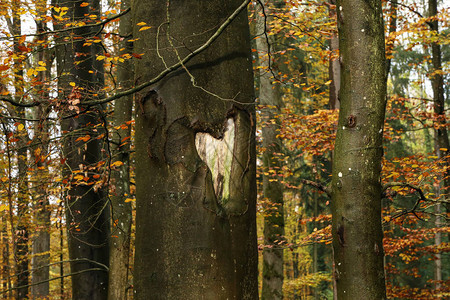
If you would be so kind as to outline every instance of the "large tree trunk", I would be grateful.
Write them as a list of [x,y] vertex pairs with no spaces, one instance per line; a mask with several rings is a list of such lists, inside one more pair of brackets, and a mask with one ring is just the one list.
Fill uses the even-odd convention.
[[[64,101],[62,127],[64,134],[63,150],[66,159],[64,175],[70,187],[66,192],[66,220],[68,227],[68,240],[69,256],[71,260],[72,299],[107,299],[109,254],[110,218],[104,188],[96,184],[97,180],[92,176],[99,171],[96,167],[102,158],[101,153],[102,141],[96,138],[101,132],[103,127],[102,107],[88,108],[83,107],[83,101],[91,100],[101,93],[104,86],[103,63],[96,60],[96,54],[101,53],[101,47],[98,42],[90,45],[83,45],[86,38],[92,38],[99,31],[99,27],[93,26],[73,30],[73,39],[63,35],[56,43],[61,43],[57,50],[57,62],[58,66],[60,99]],[[83,21],[89,24],[89,15],[100,15],[100,6],[98,0],[90,0],[88,6],[81,5],[81,1],[61,1],[58,5],[68,7],[67,16],[74,21]],[[84,178],[77,181],[76,174],[82,174]],[[79,137],[91,137],[87,141],[80,140]],[[83,113],[73,117],[79,111]]]
[[[449,161],[450,147],[446,121],[445,108],[444,85],[442,71],[441,52],[440,45],[436,42],[431,44],[433,72],[430,79],[432,84],[435,117],[434,124],[435,152],[444,170],[446,170],[441,178],[441,183],[436,195],[440,195],[443,200],[447,201],[446,208],[448,214],[450,211],[449,195],[450,183],[450,176]],[[438,282],[442,280],[442,263],[441,254],[437,252],[435,263],[435,278]],[[442,226],[441,217],[442,212],[440,203],[437,203],[435,208],[436,216],[435,224],[438,227]],[[429,0],[429,13],[430,17],[437,15],[437,0]],[[432,20],[430,23],[432,32],[433,30],[437,35],[439,31],[439,25],[437,20]],[[442,241],[441,233],[436,233],[435,242],[438,247]],[[438,283],[435,288],[439,289],[441,285]]]
[[[258,297],[257,286],[256,207],[255,146],[255,125],[252,69],[247,15],[244,9],[209,47],[179,70],[170,74],[160,82],[138,93],[136,103],[136,179],[137,195],[135,278],[135,299],[254,299]],[[147,0],[136,2],[133,8],[135,52],[144,53],[136,68],[137,83],[142,83],[154,77],[168,66],[173,65],[207,41],[219,27],[238,7],[242,2],[238,0],[226,1],[167,1]],[[234,123],[233,158],[228,180],[229,192],[228,197],[217,198],[209,166],[200,157],[196,148],[195,139],[197,133],[207,133],[217,139],[222,139],[228,123]],[[152,28],[140,32],[139,22],[145,22]]]
[[383,251],[381,217],[381,186],[380,179],[382,150],[382,136],[386,102],[384,34],[381,0],[342,0],[337,2],[341,70],[340,111],[333,163],[332,193],[333,223],[332,229],[337,291],[337,299],[386,299],[383,262]]
[[[114,107],[114,127],[119,129],[114,133],[113,140],[113,149],[114,161],[123,163],[118,165],[117,170],[112,170],[112,185],[113,189],[111,192],[112,220],[112,234],[111,243],[108,299],[126,299],[129,285],[128,280],[132,215],[132,211],[131,202],[126,199],[131,198],[130,191],[130,160],[131,126],[130,122],[132,115],[132,106],[133,95],[128,95],[116,101]],[[131,12],[120,18],[119,32],[120,36],[124,38],[120,45],[120,54],[131,54],[133,49],[132,38],[132,27]],[[132,87],[134,74],[132,61],[128,59],[118,65],[118,81],[122,90],[128,89]],[[122,11],[130,7],[131,0],[124,0],[120,3]]]
[[[273,82],[276,80],[272,74],[276,73],[274,58],[275,46],[275,35],[270,35],[267,31],[268,39],[264,35],[266,28],[269,28],[272,18],[270,17],[266,20],[263,14],[263,9],[259,3],[256,7],[256,26],[257,34],[262,36],[256,40],[256,45],[259,57],[260,75],[259,97],[261,106],[262,130],[262,145],[264,149],[263,156],[263,189],[264,203],[268,204],[264,214],[264,237],[263,264],[263,282],[262,286],[261,299],[283,299],[283,250],[281,243],[284,237],[283,188],[277,177],[273,177],[270,171],[276,171],[280,169],[280,163],[274,153],[281,153],[282,141],[277,136],[279,125],[276,121],[276,116],[280,114],[280,109],[282,105],[279,83]],[[274,13],[267,4],[265,7],[265,14],[269,16]]]

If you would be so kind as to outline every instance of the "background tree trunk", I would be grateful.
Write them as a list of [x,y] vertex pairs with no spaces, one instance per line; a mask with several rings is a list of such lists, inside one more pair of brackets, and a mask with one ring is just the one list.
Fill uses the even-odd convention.
[[[125,199],[133,197],[130,194],[130,162],[131,126],[130,122],[132,117],[133,96],[129,95],[115,101],[114,110],[114,127],[118,129],[113,137],[113,160],[124,163],[118,165],[118,169],[112,171],[112,184],[113,190],[111,191],[112,219],[112,230],[110,262],[108,299],[126,299],[129,285],[128,280],[132,215],[132,211],[131,202]],[[133,49],[132,38],[132,28],[131,11],[120,18],[119,33],[123,40],[120,44],[120,55],[125,54],[131,54]],[[132,87],[134,75],[133,68],[133,64],[131,59],[127,59],[123,62],[118,64],[118,81],[122,90],[126,90]],[[131,0],[124,0],[120,3],[122,12],[131,6]]]
[[[29,236],[28,229],[28,207],[29,203],[28,190],[28,177],[27,173],[28,163],[27,154],[28,156],[27,143],[28,137],[25,120],[22,122],[26,129],[17,131],[18,140],[16,144],[17,148],[17,221],[16,227],[11,230],[15,230],[15,250],[16,272],[17,280],[16,284],[17,292],[16,299],[25,299],[28,297],[29,271],[29,253],[28,240]],[[24,93],[24,73],[23,58],[18,58],[14,59],[14,77],[15,99],[18,102],[22,102]],[[16,36],[21,36],[20,2],[15,1],[12,7],[12,34]],[[25,117],[25,107],[15,107],[15,114],[21,118]],[[14,38],[14,52],[20,53],[21,42],[18,38]]]
[[[95,34],[99,32],[99,27],[93,26],[73,30],[74,39],[70,39],[69,35],[63,36],[56,42],[61,44],[57,50],[57,62],[58,66],[60,94],[66,105],[62,109],[63,116],[61,127],[66,136],[63,144],[64,154],[66,158],[64,176],[70,187],[66,193],[66,220],[68,227],[68,239],[69,257],[71,261],[72,299],[89,299],[94,300],[107,298],[108,280],[110,221],[109,211],[103,187],[89,183],[97,181],[91,177],[99,170],[95,167],[101,160],[102,141],[95,137],[101,133],[104,120],[101,107],[87,108],[83,106],[83,101],[94,99],[96,94],[101,94],[104,86],[103,62],[96,61],[96,55],[102,52],[100,43],[84,44],[87,38],[93,38]],[[98,0],[90,0],[88,6],[82,6],[80,1],[60,1],[59,7],[68,7],[67,16],[74,21],[83,21],[90,25],[89,15],[95,15],[100,16],[100,6]],[[85,180],[88,184],[79,184],[73,177],[75,171],[89,178]],[[78,139],[89,135],[91,138],[86,142]],[[78,110],[83,113],[72,117]],[[82,101],[78,105],[76,100]]]
[[[446,208],[448,214],[450,211],[449,195],[450,183],[450,176],[449,161],[450,147],[448,134],[446,126],[448,125],[446,119],[445,110],[444,81],[442,73],[442,62],[440,45],[436,42],[431,44],[433,73],[430,79],[432,84],[435,119],[434,120],[434,126],[435,152],[443,169],[446,170],[441,178],[441,182],[439,187],[437,187],[436,195],[440,195],[442,200],[447,201]],[[435,262],[435,280],[442,281],[442,261],[441,254],[437,252]],[[437,203],[435,207],[436,218],[435,223],[436,227],[442,227],[441,215],[442,213],[440,203]],[[437,0],[429,0],[428,7],[430,17],[437,16]],[[439,25],[438,20],[433,20],[429,23],[432,30],[437,34],[439,33]],[[435,243],[438,247],[442,241],[441,233],[437,231],[435,238]],[[436,288],[439,289],[441,284],[437,283]]]
[[[256,30],[259,37],[256,41],[256,46],[258,51],[260,71],[259,84],[259,97],[261,106],[260,110],[262,122],[262,146],[264,150],[262,157],[263,163],[263,190],[264,202],[267,206],[264,212],[264,236],[263,263],[263,281],[262,286],[261,299],[283,299],[283,250],[281,242],[284,240],[284,222],[283,189],[278,177],[271,176],[276,173],[269,173],[269,169],[276,172],[280,170],[281,165],[274,153],[281,153],[282,146],[282,142],[277,136],[279,125],[276,118],[281,114],[280,109],[282,105],[279,83],[275,82],[273,74],[277,72],[274,59],[276,50],[276,35],[265,31],[270,28],[272,17],[266,19],[265,15],[269,16],[275,13],[267,3],[263,8],[260,4],[256,4]],[[263,15],[263,9],[266,11]]]
[[[38,85],[35,92],[36,100],[43,103],[35,108],[35,119],[41,120],[35,124],[34,143],[38,144],[34,149],[33,155],[35,162],[35,192],[35,197],[33,203],[33,207],[35,218],[35,223],[37,228],[32,240],[32,252],[33,256],[32,261],[32,284],[36,284],[31,287],[32,295],[35,298],[49,297],[49,286],[50,240],[50,232],[51,228],[50,217],[51,214],[47,192],[49,179],[47,162],[49,135],[49,125],[47,119],[49,112],[48,106],[44,102],[49,99],[48,86],[44,84],[49,82],[50,78],[51,60],[49,56],[49,51],[43,47],[40,47],[36,56],[36,64],[43,61],[46,65],[46,71],[38,72],[39,80],[42,84]],[[43,21],[37,21],[37,32],[42,33],[45,31]],[[45,13],[47,9],[47,5],[45,4],[36,10],[40,13]],[[42,38],[43,44],[47,43],[47,38],[45,34]]]
[[333,224],[332,229],[337,291],[337,299],[386,299],[383,262],[383,235],[381,223],[381,190],[380,175],[381,169],[383,126],[386,102],[384,30],[382,16],[381,1],[342,0],[337,2],[341,70],[340,111],[333,163],[332,193]]
[[[160,82],[136,94],[136,198],[137,204],[136,213],[135,299],[258,299],[257,284],[256,211],[255,124],[252,68],[247,14],[244,8],[211,46],[177,71],[170,74]],[[222,23],[243,3],[239,0],[227,1],[164,1],[149,0],[136,2],[133,11],[135,53],[144,53],[136,68],[136,85],[145,82],[180,60],[206,42]],[[197,133],[207,133],[218,140],[222,138],[229,122],[234,124],[233,156],[229,181],[229,197],[217,198],[209,166],[200,157],[196,148],[195,139]],[[139,22],[144,22],[152,28],[141,32]]]
[[[340,105],[339,100],[339,93],[341,78],[340,64],[339,60],[332,56],[339,51],[339,38],[337,33],[333,33],[330,37],[329,41],[330,45],[331,55],[329,63],[329,77],[332,81],[329,88],[330,89],[329,94],[329,104],[331,109],[339,109]],[[330,19],[336,19],[336,0],[331,0],[330,3],[333,4],[329,6]]]

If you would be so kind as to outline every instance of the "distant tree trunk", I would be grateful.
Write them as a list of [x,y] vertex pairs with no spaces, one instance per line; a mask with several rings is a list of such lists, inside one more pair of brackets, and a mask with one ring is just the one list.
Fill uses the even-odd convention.
[[[13,284],[11,274],[13,270],[14,273],[15,269],[11,265],[9,256],[11,252],[9,245],[12,245],[13,258],[15,262],[15,239],[16,241],[15,232],[15,225],[13,211],[13,199],[12,184],[13,186],[12,177],[12,152],[10,146],[9,134],[10,132],[7,127],[4,120],[0,119],[2,127],[2,132],[4,136],[5,142],[5,148],[7,164],[7,172],[6,174],[9,180],[6,187],[7,191],[6,190],[7,195],[8,211],[7,215],[2,218],[4,229],[3,227],[2,234],[2,241],[5,247],[3,252],[4,272],[6,284],[5,284],[8,290],[8,294],[4,293],[4,298],[13,299]],[[9,239],[7,231],[10,230],[9,237],[10,235],[11,239]],[[9,229],[7,223],[7,222],[11,223]]]
[[[136,94],[136,202],[136,253],[134,267],[135,299],[258,299],[257,280],[256,204],[255,118],[252,71],[247,13],[244,8],[211,46],[187,63],[181,69],[170,74],[160,82]],[[135,2],[133,9],[135,52],[144,54],[136,67],[137,85],[154,77],[168,66],[175,64],[207,41],[227,18],[243,3],[239,0],[225,1],[171,1],[148,0]],[[199,156],[195,143],[196,134],[206,133],[217,139],[222,139],[228,123],[234,124],[233,157],[228,181],[229,192],[228,197],[217,198],[209,166]],[[145,22],[151,29],[140,31],[140,22]]]
[[337,4],[341,69],[340,112],[333,162],[332,193],[333,225],[332,229],[337,292],[337,299],[386,299],[386,295],[383,262],[383,235],[381,223],[381,189],[380,176],[381,168],[383,127],[386,103],[385,60],[384,33],[381,0],[340,0]]
[[[131,228],[132,220],[132,211],[131,202],[125,199],[131,198],[130,191],[130,159],[131,125],[129,122],[132,116],[133,96],[129,95],[120,99],[116,100],[114,107],[114,128],[120,127],[113,137],[113,152],[114,160],[123,163],[118,165],[117,170],[112,170],[112,184],[113,190],[111,191],[112,219],[112,231],[110,261],[109,284],[108,299],[126,299],[127,297],[130,248]],[[123,40],[120,45],[120,54],[131,54],[133,49],[132,38],[132,27],[131,12],[121,17],[119,28],[119,33]],[[132,60],[128,59],[123,62],[118,64],[118,81],[122,91],[132,87],[134,76]],[[121,5],[122,11],[130,7],[132,1],[128,0],[122,0]]]
[[[102,141],[95,137],[101,133],[104,119],[102,115],[102,107],[85,108],[82,102],[95,99],[102,91],[104,85],[103,62],[96,60],[96,55],[102,53],[101,45],[94,43],[90,45],[84,45],[87,38],[94,38],[95,34],[100,33],[98,25],[76,29],[70,34],[61,37],[57,41],[57,65],[60,76],[59,81],[60,98],[65,105],[62,110],[62,122],[61,126],[64,133],[63,151],[66,158],[64,176],[70,186],[66,193],[66,220],[68,228],[68,243],[70,263],[72,276],[72,299],[107,299],[109,254],[110,218],[104,187],[96,185],[97,179],[92,178],[98,170],[97,165],[101,160]],[[89,16],[96,15],[98,21],[100,14],[100,5],[98,0],[90,0],[87,6],[81,5],[82,1],[68,0],[60,0],[59,7],[68,7],[67,15],[70,21],[92,23]],[[81,184],[74,177],[81,173],[84,177]],[[88,137],[87,141],[80,140],[79,137]],[[73,117],[78,111],[82,113]]]
[[[449,195],[450,185],[450,174],[449,163],[450,147],[448,133],[446,128],[447,124],[445,109],[444,84],[442,72],[442,62],[440,45],[436,42],[431,44],[432,56],[432,61],[433,69],[430,78],[432,85],[435,117],[434,121],[435,135],[435,152],[443,169],[446,170],[442,177],[438,193],[444,201],[447,201],[446,208],[448,214],[450,211]],[[442,280],[442,261],[440,253],[436,254],[435,267],[435,279],[439,281]],[[429,0],[429,13],[430,17],[437,16],[437,0]],[[436,220],[436,226],[441,227],[441,205],[437,202],[435,209],[437,215]],[[437,35],[439,31],[439,25],[437,20],[432,20],[430,23],[431,30]],[[436,233],[435,243],[439,245],[442,241],[441,233]],[[436,288],[440,288],[440,284],[437,284]]]
[[[37,145],[32,156],[35,158],[35,181],[36,181],[34,194],[33,209],[35,213],[35,218],[36,230],[32,242],[32,252],[33,256],[32,261],[32,284],[35,284],[31,288],[33,298],[39,298],[48,297],[49,293],[49,286],[50,240],[50,216],[51,212],[49,208],[48,189],[48,170],[46,162],[48,153],[49,129],[48,122],[46,121],[49,111],[45,104],[43,103],[35,108],[35,118],[41,120],[35,124],[34,140]],[[37,62],[42,62],[46,64],[46,71],[42,71],[38,73],[39,81],[43,83],[36,87],[36,101],[43,102],[49,99],[49,94],[47,87],[44,83],[49,81],[50,75],[51,63],[48,50],[43,47],[39,47],[36,57]],[[37,21],[37,32],[42,34],[45,30],[43,21]],[[36,10],[40,13],[45,13],[48,7],[44,4]],[[42,45],[46,45],[47,39],[46,34],[40,39],[43,41]]]
[[[2,216],[1,231],[2,258],[1,276],[2,284],[2,289],[5,290],[10,289],[10,274],[9,245],[9,241],[7,229],[7,218],[4,216]],[[2,298],[6,298],[8,295],[5,293]]]
[[[256,26],[257,34],[260,35],[256,42],[259,58],[260,73],[259,82],[259,96],[261,107],[260,111],[263,124],[262,127],[262,145],[264,149],[263,156],[263,191],[264,201],[268,204],[264,214],[264,243],[265,247],[263,251],[263,281],[262,286],[261,299],[283,299],[283,250],[281,243],[284,237],[283,187],[278,178],[272,175],[276,173],[269,173],[269,169],[276,172],[280,170],[280,163],[274,153],[281,153],[282,141],[277,136],[279,125],[276,121],[276,117],[280,114],[280,109],[282,105],[279,83],[273,82],[277,79],[271,75],[277,72],[274,66],[275,39],[275,35],[270,35],[269,32],[265,32],[266,28],[270,28],[271,17],[266,19],[263,13],[263,9],[260,4],[256,4]],[[265,5],[265,13],[268,17],[275,12],[270,9],[269,5]],[[265,34],[269,36],[267,41]]]
[[[340,105],[339,100],[339,93],[341,77],[341,73],[339,60],[332,56],[339,51],[339,41],[338,34],[332,34],[330,38],[330,48],[332,57],[329,62],[329,77],[331,81],[330,87],[329,98],[329,104],[331,109],[339,109]],[[336,0],[329,1],[334,5],[329,7],[330,19],[336,18]]]
[[[27,133],[25,121],[21,121],[25,127],[22,132],[20,130],[16,133],[18,137],[17,146],[17,175],[18,181],[17,190],[17,227],[12,229],[16,231],[15,250],[16,267],[17,281],[16,283],[17,293],[16,299],[26,299],[28,295],[29,273],[28,220],[28,208],[29,200],[28,196],[27,159]],[[18,58],[14,60],[14,78],[15,100],[20,103],[24,94],[23,65],[23,58]],[[21,36],[20,2],[13,2],[12,17],[12,33],[16,36]],[[15,110],[16,115],[21,118],[25,117],[25,107],[17,107]],[[16,38],[14,41],[14,49],[15,53],[20,53],[20,40]]]
[[386,55],[390,58],[386,59],[386,70],[385,74],[386,80],[387,81],[389,74],[390,71],[393,52],[394,46],[394,40],[392,35],[394,35],[397,30],[397,26],[398,2],[391,1],[390,3],[389,22],[389,34],[387,38],[386,53]]
[[64,283],[64,276],[63,278],[64,272],[64,226],[63,221],[64,207],[62,202],[61,201],[58,208],[59,222],[59,254],[60,266],[59,270],[60,280],[59,289],[60,291],[61,299],[64,299],[65,292]]

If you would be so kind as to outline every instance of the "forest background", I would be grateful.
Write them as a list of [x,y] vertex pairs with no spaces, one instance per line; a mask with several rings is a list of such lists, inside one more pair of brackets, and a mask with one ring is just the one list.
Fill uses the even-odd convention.
[[[0,6],[1,21],[0,42],[0,153],[0,243],[2,266],[0,273],[1,296],[7,299],[45,298],[54,299],[76,299],[73,278],[80,280],[85,273],[92,274],[87,283],[109,281],[117,290],[109,289],[109,299],[133,298],[136,200],[135,146],[141,142],[136,136],[134,115],[145,108],[145,102],[135,99],[140,78],[134,75],[133,64],[140,65],[146,54],[133,48],[133,43],[140,43],[131,33],[164,30],[130,17],[133,7],[129,1],[72,1],[83,10],[79,16],[63,1],[1,1]],[[340,67],[338,33],[339,10],[333,1],[277,1],[251,1],[248,7],[256,101],[257,180],[258,188],[257,214],[260,296],[264,299],[333,299],[333,265],[330,190],[332,160],[339,112]],[[387,296],[391,299],[433,299],[450,297],[449,266],[448,187],[450,186],[448,140],[450,9],[449,2],[432,0],[416,1],[382,1],[385,27],[387,106],[383,135],[382,183],[383,187],[382,214],[384,257]],[[231,193],[229,189],[235,122],[228,120],[228,129],[218,141],[207,132],[195,135],[197,151],[210,169],[216,194],[225,197]],[[198,83],[183,62],[178,66],[188,74],[192,85],[204,93],[227,102],[239,102],[234,98],[222,98],[219,90],[210,90]],[[70,56],[60,50],[68,43],[90,48],[90,52],[76,51]],[[88,67],[83,74],[61,65],[63,60]],[[99,252],[92,257],[82,256],[93,247]],[[86,235],[100,243],[94,246],[83,240]],[[87,203],[77,202],[78,197],[90,197]]]

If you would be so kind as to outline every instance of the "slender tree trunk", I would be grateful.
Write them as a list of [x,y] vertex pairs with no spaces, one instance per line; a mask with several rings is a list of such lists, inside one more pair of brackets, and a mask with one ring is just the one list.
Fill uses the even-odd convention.
[[[98,171],[97,165],[103,158],[101,154],[102,141],[96,138],[102,131],[104,120],[102,107],[84,107],[83,102],[94,99],[100,95],[104,86],[103,63],[96,60],[96,55],[103,52],[100,43],[85,44],[87,38],[99,38],[100,28],[96,26],[75,29],[68,35],[62,36],[58,39],[57,60],[60,98],[63,102],[62,119],[61,127],[65,135],[63,145],[63,149],[66,160],[65,165],[64,176],[70,187],[66,192],[65,200],[66,208],[66,221],[68,228],[68,244],[71,272],[73,299],[107,299],[109,254],[110,219],[109,210],[104,187],[96,184],[98,180],[93,177]],[[90,16],[97,16],[96,20],[100,19],[100,5],[98,0],[85,1],[90,5],[81,5],[82,1],[71,0],[67,1],[62,0],[58,3],[60,7],[68,7],[66,16],[72,21],[77,22],[92,23]],[[76,174],[83,174],[82,180],[76,178]],[[64,25],[57,23],[57,28]],[[78,112],[82,114],[71,117]]]
[[382,15],[381,0],[342,0],[337,2],[341,70],[340,109],[339,120],[333,160],[332,195],[333,223],[332,229],[337,292],[338,299],[386,299],[383,262],[383,235],[381,223],[381,186],[380,179],[382,150],[382,137],[386,100],[384,29]]
[[[28,221],[28,207],[29,201],[28,197],[27,158],[28,151],[26,145],[28,134],[27,136],[26,124],[22,124],[26,127],[22,131],[18,130],[17,134],[18,138],[17,144],[17,173],[18,183],[17,187],[18,191],[17,196],[17,227],[12,229],[16,231],[15,250],[17,282],[16,281],[17,294],[16,299],[24,299],[28,297],[29,272]],[[14,60],[14,76],[15,100],[18,102],[22,101],[22,96],[24,95],[23,66],[22,58],[18,58]],[[20,2],[13,2],[13,9],[12,22],[13,34],[17,36],[21,35],[21,21],[19,12],[20,8]],[[16,111],[17,117],[25,118],[25,111],[24,107],[16,107]],[[14,51],[20,54],[20,40],[14,39]]]
[[[131,198],[130,191],[130,158],[131,126],[130,121],[132,116],[133,96],[129,95],[118,100],[116,100],[114,108],[114,122],[115,128],[119,127],[113,138],[113,150],[114,160],[123,163],[117,167],[117,170],[112,171],[112,182],[113,190],[111,191],[112,219],[112,231],[110,261],[109,284],[108,299],[127,299],[128,279],[132,214],[131,202],[126,199]],[[133,49],[132,38],[132,27],[131,12],[121,17],[119,28],[119,35],[125,39],[121,42],[120,49],[120,54],[131,54]],[[132,87],[134,74],[132,61],[128,59],[118,65],[118,79],[121,89],[125,90]],[[121,10],[129,8],[131,4],[131,0],[125,0],[121,2]]]
[[[277,136],[279,125],[276,121],[276,117],[280,114],[280,109],[282,105],[280,89],[279,84],[275,82],[272,74],[277,71],[274,67],[275,35],[269,35],[269,32],[265,32],[266,28],[270,28],[271,17],[266,19],[263,13],[264,8],[265,14],[269,16],[274,13],[267,4],[263,9],[259,3],[256,7],[256,26],[257,34],[262,36],[256,40],[256,45],[259,57],[260,75],[259,97],[261,106],[261,117],[263,121],[262,134],[264,152],[263,153],[263,189],[264,201],[268,204],[268,208],[264,214],[264,243],[265,247],[263,251],[263,279],[261,299],[283,299],[283,249],[280,247],[284,237],[283,188],[277,177],[273,177],[269,170],[276,171],[280,169],[280,163],[274,153],[281,153],[282,141]],[[268,41],[265,36],[264,33],[268,35]]]
[[[34,149],[35,167],[35,183],[36,189],[34,194],[35,198],[33,202],[35,215],[35,223],[37,227],[32,242],[32,251],[33,255],[32,262],[32,284],[36,284],[31,287],[32,295],[35,298],[49,297],[49,286],[50,240],[50,214],[49,201],[47,195],[48,191],[48,187],[47,183],[49,179],[46,161],[48,153],[49,129],[48,123],[45,119],[47,118],[49,111],[45,104],[35,107],[35,118],[41,120],[35,124],[34,140],[39,145]],[[45,83],[49,81],[50,77],[51,62],[49,56],[48,50],[43,47],[40,47],[36,56],[37,64],[41,62],[45,63],[46,71],[42,71],[38,73],[39,81],[43,83],[36,87],[36,100],[42,102],[49,99],[49,94]],[[37,32],[42,34],[45,30],[43,21],[37,21]],[[41,13],[46,12],[47,6],[44,4],[36,10]],[[45,34],[42,38],[42,45],[46,45],[47,39]]]
[[390,13],[389,24],[389,34],[386,40],[387,40],[386,51],[386,56],[388,56],[388,59],[386,59],[386,73],[385,71],[386,81],[387,81],[389,74],[390,71],[393,52],[395,39],[392,35],[396,34],[397,28],[397,21],[398,7],[398,3],[394,1],[393,1],[391,2],[390,3],[390,10],[389,15]]
[[[441,178],[438,194],[440,194],[440,198],[447,202],[446,209],[448,214],[450,211],[449,195],[450,183],[450,175],[449,162],[450,148],[445,111],[444,82],[442,72],[442,62],[440,45],[436,42],[431,44],[433,72],[430,78],[432,83],[434,107],[435,118],[434,123],[435,152],[440,164],[445,171]],[[439,281],[442,280],[442,261],[440,253],[436,255],[435,266],[435,279]],[[430,17],[437,16],[437,0],[429,0],[429,13]],[[437,227],[441,227],[441,205],[438,203],[435,208],[436,216],[435,223]],[[430,24],[431,29],[435,34],[439,34],[439,25],[437,20],[432,20]],[[441,244],[442,240],[441,233],[436,233],[435,242],[437,246]],[[436,289],[441,288],[438,282]]]
[[[8,234],[7,221],[8,223],[6,216],[2,216],[2,229],[1,233],[2,251],[2,286],[3,290],[11,290],[11,281],[10,272],[11,268],[10,257],[10,249],[9,245],[10,243]],[[2,294],[4,298],[12,297],[11,292]]]
[[61,201],[60,204],[58,208],[58,212],[60,220],[59,223],[59,249],[60,269],[59,267],[60,282],[59,286],[60,290],[60,294],[61,300],[65,298],[64,277],[63,278],[64,272],[64,241],[64,230],[63,219],[64,209],[63,204]]
[[[341,79],[341,75],[340,64],[339,60],[332,55],[339,51],[339,38],[337,33],[331,35],[329,43],[330,43],[330,48],[332,57],[330,58],[329,65],[329,77],[331,81],[329,95],[329,104],[331,109],[339,109],[340,105],[339,100],[339,92]],[[329,7],[330,20],[336,18],[336,0],[331,0],[332,6]]]
[[[7,198],[8,210],[7,217],[10,224],[9,229],[11,238],[11,242],[7,242],[6,254],[7,256],[5,260],[7,268],[7,277],[8,294],[5,293],[6,298],[13,298],[13,283],[11,273],[15,271],[16,268],[11,266],[9,258],[10,251],[9,249],[9,245],[13,246],[12,247],[12,251],[13,255],[14,263],[16,262],[15,256],[16,250],[16,240],[15,227],[13,207],[14,207],[13,193],[12,166],[12,156],[13,154],[10,146],[11,146],[9,131],[3,119],[0,119],[5,140],[5,148],[7,163],[7,174],[8,178],[7,189]],[[7,231],[8,227],[5,222],[5,227]],[[6,217],[3,219],[6,220]]]
[[[255,124],[252,68],[247,14],[244,8],[210,47],[187,63],[181,69],[170,74],[160,82],[136,95],[136,202],[136,253],[134,266],[135,284],[135,299],[257,299],[256,197]],[[227,18],[243,3],[239,0],[225,1],[171,1],[148,0],[136,2],[133,10],[135,53],[144,53],[136,68],[137,85],[156,76],[168,66],[175,64],[207,41]],[[229,197],[220,199],[216,195],[210,169],[198,154],[195,143],[196,133],[207,133],[217,139],[222,138],[229,122],[234,123],[233,158],[229,178]],[[139,22],[146,22],[151,29],[140,31]]]

